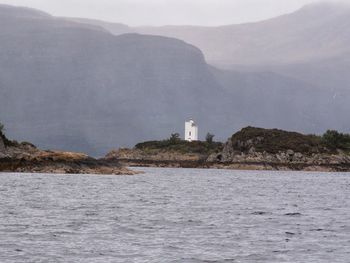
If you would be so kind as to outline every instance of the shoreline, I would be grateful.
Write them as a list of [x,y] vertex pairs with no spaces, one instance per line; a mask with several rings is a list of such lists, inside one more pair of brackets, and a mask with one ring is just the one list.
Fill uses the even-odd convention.
[[162,160],[133,160],[119,159],[118,162],[125,166],[133,168],[133,167],[142,168],[181,168],[204,169],[236,170],[266,171],[284,171],[327,172],[350,172],[350,164],[319,164],[297,163],[284,163],[262,162],[225,162],[227,163],[219,162],[193,161],[176,161],[170,160],[166,161]]
[[0,161],[0,172],[21,173],[30,173],[53,174],[85,174],[108,175],[130,175],[139,174],[140,172],[133,171],[115,161],[113,162],[109,161],[92,159],[92,158],[77,160],[52,160],[48,159],[40,160],[13,159],[9,158],[2,158]]

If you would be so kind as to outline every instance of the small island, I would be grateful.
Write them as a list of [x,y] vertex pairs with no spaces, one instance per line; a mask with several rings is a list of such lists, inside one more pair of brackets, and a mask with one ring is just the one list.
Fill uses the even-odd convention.
[[315,135],[308,135],[276,129],[267,129],[252,127],[247,127],[234,134],[224,143],[214,141],[214,135],[208,133],[205,141],[191,140],[182,140],[178,133],[173,134],[167,139],[159,141],[149,141],[136,144],[134,148],[122,148],[110,151],[104,158],[98,159],[93,158],[83,153],[45,150],[40,149],[28,142],[19,142],[10,140],[5,136],[3,127],[0,123],[0,172],[52,173],[65,174],[95,174],[132,175],[138,173],[125,167],[158,167],[181,168],[205,168],[251,170],[279,170],[339,172],[350,172],[350,135],[330,130],[321,136]]
[[34,173],[76,174],[95,174],[118,175],[132,175],[137,173],[128,169],[116,160],[95,159],[83,153],[79,153],[56,151],[47,151],[41,150],[34,146],[33,144],[26,142],[19,143],[8,139],[3,132],[3,125],[0,124],[0,172],[11,172]]
[[109,161],[116,160],[125,165],[131,166],[150,167],[169,167],[202,168],[238,169],[245,170],[286,170],[305,171],[346,172],[350,171],[350,135],[330,130],[321,136],[313,135],[305,135],[300,133],[274,129],[267,129],[251,127],[247,127],[232,135],[226,143],[214,142],[213,135],[208,134],[206,141],[187,141],[181,140],[178,134],[174,134],[168,139],[160,141],[151,141],[137,144],[133,149],[126,149],[124,148],[112,151],[106,155],[105,159]]

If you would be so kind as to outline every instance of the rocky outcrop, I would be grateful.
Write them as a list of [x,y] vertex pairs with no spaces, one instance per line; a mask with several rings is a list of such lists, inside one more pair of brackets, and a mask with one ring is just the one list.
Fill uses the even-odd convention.
[[29,143],[14,143],[10,146],[5,147],[4,141],[0,138],[0,172],[12,172],[45,173],[68,174],[97,174],[120,175],[131,175],[137,173],[124,167],[117,161],[98,160],[81,153],[53,151],[45,151],[38,149],[33,145]]
[[[221,152],[210,155],[206,162],[215,163],[220,166],[232,167],[232,165],[244,165],[250,167],[258,166],[270,170],[294,170],[339,171],[350,171],[350,155],[346,152],[342,150],[332,150],[328,149],[320,143],[317,143],[317,137],[311,136],[277,130],[270,130],[248,127],[233,135],[226,143]],[[287,149],[290,147],[294,149]]]
[[197,161],[206,160],[207,155],[203,155],[194,153],[182,153],[175,151],[164,150],[160,151],[151,151],[153,150],[148,151],[137,149],[132,149],[122,148],[117,150],[114,150],[107,154],[105,158],[108,160],[114,159],[117,160],[123,160],[146,161]]
[[158,150],[149,150],[131,149],[121,148],[123,149],[114,150],[106,155],[105,160],[110,161],[117,161],[125,165],[133,167],[160,167],[183,168],[201,168],[205,165],[208,155],[204,154],[194,153],[184,153],[177,151],[168,150],[164,149],[160,151]]
[[[316,171],[350,171],[350,155],[344,150],[329,149],[323,144],[321,139],[317,136],[284,131],[275,129],[271,130],[263,129],[259,128],[247,127],[232,136],[223,146],[218,147],[211,151],[204,151],[205,148],[201,148],[202,151],[193,152],[193,145],[190,145],[186,148],[179,148],[175,151],[172,145],[165,147],[144,147],[129,149],[121,149],[113,151],[106,155],[106,160],[116,160],[124,164],[131,166],[162,167],[207,168],[231,169],[252,170],[293,170]],[[141,145],[148,145],[151,143],[144,143]],[[154,141],[152,145],[158,145]]]

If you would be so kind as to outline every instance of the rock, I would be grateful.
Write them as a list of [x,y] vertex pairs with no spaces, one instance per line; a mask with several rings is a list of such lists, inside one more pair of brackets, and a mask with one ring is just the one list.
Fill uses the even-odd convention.
[[131,175],[137,173],[122,166],[119,162],[115,161],[99,160],[92,158],[85,154],[69,152],[49,151],[45,151],[38,149],[33,145],[29,143],[22,143],[6,147],[1,148],[7,150],[4,152],[0,152],[0,157],[1,161],[0,166],[0,171],[11,172],[57,173],[62,174],[88,174]]
[[304,158],[303,154],[299,153],[295,153],[294,156],[294,160],[297,161],[302,161]]
[[235,154],[235,151],[233,145],[232,140],[229,139],[227,143],[225,144],[221,154],[221,161],[224,162],[228,162],[232,161]]
[[294,151],[292,150],[287,150],[286,154],[290,157],[294,155]]
[[254,155],[256,152],[255,148],[253,147],[251,147],[248,152],[249,154]]

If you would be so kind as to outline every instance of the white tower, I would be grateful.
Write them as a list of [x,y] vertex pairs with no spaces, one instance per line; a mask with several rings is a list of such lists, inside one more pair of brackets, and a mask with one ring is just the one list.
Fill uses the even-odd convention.
[[198,141],[198,127],[192,119],[190,120],[185,122],[185,140],[190,142],[193,141]]

